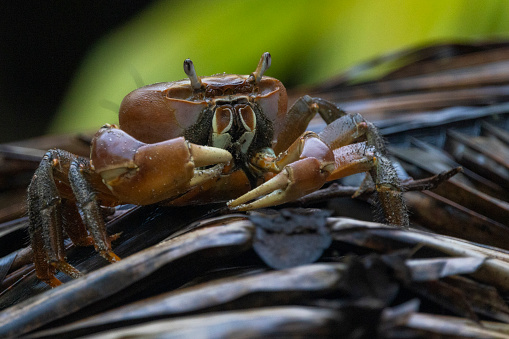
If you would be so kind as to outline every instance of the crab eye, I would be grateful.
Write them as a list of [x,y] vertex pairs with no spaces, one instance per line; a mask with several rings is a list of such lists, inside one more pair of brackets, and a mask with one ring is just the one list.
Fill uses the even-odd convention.
[[202,86],[202,82],[201,81],[198,77],[195,70],[193,62],[189,59],[184,60],[184,70],[190,79],[191,87],[196,91],[200,90]]
[[264,52],[262,56],[256,69],[251,75],[250,77],[250,81],[259,84],[264,74],[270,66],[271,64],[271,56],[268,52]]
[[213,132],[220,134],[220,133],[224,133],[230,130],[232,126],[233,120],[233,113],[230,107],[218,107],[215,111],[212,122]]

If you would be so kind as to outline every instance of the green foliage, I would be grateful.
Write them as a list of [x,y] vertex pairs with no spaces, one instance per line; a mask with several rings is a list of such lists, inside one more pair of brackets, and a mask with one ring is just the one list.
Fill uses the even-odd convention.
[[51,128],[51,132],[94,130],[106,122],[114,123],[118,120],[116,111],[122,99],[127,93],[143,84],[184,79],[183,59],[192,58],[199,75],[209,75],[220,72],[247,74],[253,71],[262,53],[268,50],[272,55],[272,67],[267,74],[279,78],[288,86],[320,82],[358,63],[393,50],[436,41],[456,41],[509,35],[509,7],[505,0],[406,0],[398,0],[288,1],[276,0],[265,2],[252,0],[238,1],[226,0],[166,1],[160,0],[130,22],[102,39],[85,60]]

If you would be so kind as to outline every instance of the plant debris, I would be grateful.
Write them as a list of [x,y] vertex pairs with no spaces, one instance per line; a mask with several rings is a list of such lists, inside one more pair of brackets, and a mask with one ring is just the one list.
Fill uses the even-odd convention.
[[326,227],[327,218],[332,213],[322,210],[311,211],[302,209],[285,209],[278,213],[266,211],[256,211],[252,213],[249,218],[251,222],[255,225],[255,234],[253,247],[256,252],[267,265],[276,269],[280,269],[287,268],[314,262],[322,255],[323,251],[330,246],[332,239]]

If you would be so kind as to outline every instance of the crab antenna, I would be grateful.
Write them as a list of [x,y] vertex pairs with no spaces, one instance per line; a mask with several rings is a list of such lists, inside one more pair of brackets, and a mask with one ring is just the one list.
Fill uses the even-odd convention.
[[202,84],[201,80],[197,77],[193,62],[189,59],[184,60],[184,70],[188,77],[189,77],[191,84],[192,87],[195,91],[201,89],[202,85]]
[[257,85],[261,80],[263,74],[267,71],[271,64],[271,56],[269,52],[264,52],[266,53],[263,53],[256,69],[251,75],[251,76]]

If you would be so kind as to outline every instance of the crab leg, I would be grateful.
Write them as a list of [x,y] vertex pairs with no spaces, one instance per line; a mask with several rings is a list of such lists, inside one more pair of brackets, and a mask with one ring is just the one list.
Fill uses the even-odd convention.
[[[367,121],[359,114],[349,114],[339,118],[327,125],[319,135],[333,150],[337,167],[331,174],[327,181],[338,179],[355,173],[368,172],[373,179],[376,189],[376,199],[373,200],[382,213],[375,213],[384,218],[378,221],[401,226],[408,226],[409,222],[406,207],[402,195],[399,178],[387,154],[384,141],[377,129],[372,123]],[[356,141],[360,142],[351,144]]]
[[[349,114],[337,119],[328,125],[319,135],[333,150],[337,166],[328,179],[328,181],[338,179],[355,173],[364,172],[369,172],[375,184],[377,199],[373,200],[382,213],[375,213],[383,218],[378,221],[401,226],[408,226],[409,222],[406,207],[402,195],[399,178],[387,154],[384,141],[377,129],[372,123],[364,120],[360,114]],[[349,144],[361,140],[366,140],[361,142]]]
[[93,238],[88,234],[87,228],[83,222],[75,201],[68,200],[63,198],[61,202],[62,210],[62,218],[64,230],[71,240],[74,245],[79,246],[90,246],[94,245]]
[[275,132],[275,134],[272,147],[276,154],[284,151],[303,133],[307,130],[309,122],[311,121],[316,114],[320,114],[323,120],[328,124],[347,114],[335,105],[327,101],[320,98],[313,98],[307,95],[306,95],[295,101],[295,102],[284,116],[284,120],[278,123],[279,128]]
[[359,113],[355,114],[348,114],[341,117],[329,124],[318,134],[321,140],[322,140],[333,150],[350,144],[365,136],[369,129],[368,124]]
[[106,232],[106,227],[101,213],[100,206],[95,193],[91,185],[85,178],[82,171],[89,165],[88,162],[82,159],[77,159],[71,163],[69,170],[69,181],[77,202],[78,209],[82,215],[83,221],[91,235],[96,250],[104,258],[111,262],[115,262],[121,259],[112,251],[111,246],[110,238]]
[[327,179],[327,181],[337,180],[338,179],[355,174],[370,171],[375,165],[376,159],[372,148],[368,147],[367,142],[361,142],[341,147],[334,150],[333,153],[335,158],[336,166]]
[[70,153],[58,150],[52,150],[47,152],[43,158],[39,167],[36,171],[29,187],[28,191],[29,231],[31,239],[37,277],[52,287],[62,284],[54,275],[56,269],[62,271],[68,275],[75,278],[81,275],[79,271],[65,261],[65,252],[63,231],[61,213],[61,198],[54,180],[53,173],[54,169],[60,165],[60,161],[69,162],[74,157]]
[[[398,176],[387,154],[384,141],[377,129],[373,124],[367,121],[359,114],[347,114],[328,101],[319,98],[303,97],[303,101],[308,102],[309,107],[320,114],[322,118],[328,125],[319,135],[334,151],[335,156],[338,166],[327,180],[333,180],[350,174],[363,169],[369,172],[375,183],[377,192],[375,202],[384,213],[376,213],[385,217],[379,221],[402,226],[408,226],[409,221],[405,204],[403,199]],[[355,150],[337,148],[353,142],[366,140],[366,146],[352,146]],[[347,163],[348,167],[342,168],[341,163]],[[348,160],[348,156],[353,158]],[[369,160],[372,155],[372,161]]]
[[389,157],[385,146],[385,142],[375,126],[371,122],[366,122],[368,128],[366,132],[366,136],[367,144],[374,149],[375,160],[373,168],[369,172],[375,183],[377,200],[376,198],[377,207],[384,213],[376,213],[384,217],[379,221],[395,225],[408,227],[409,221],[407,210],[403,197],[398,175]]

